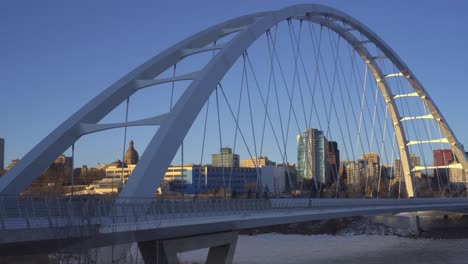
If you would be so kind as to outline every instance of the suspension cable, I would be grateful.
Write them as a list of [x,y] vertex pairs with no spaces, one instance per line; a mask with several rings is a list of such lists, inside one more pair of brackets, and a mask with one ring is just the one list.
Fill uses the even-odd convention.
[[218,85],[218,86],[221,92],[221,93],[225,100],[229,110],[236,124],[236,129],[239,130],[239,134],[241,137],[247,150],[247,151],[253,161],[253,159],[252,153],[243,134],[241,129],[240,128],[239,123],[235,116],[231,106],[227,97],[221,84],[220,82]]
[[[300,52],[300,44],[302,29],[302,20],[300,20],[299,33],[299,35],[296,39],[296,35],[293,22],[289,18],[288,23],[289,34],[291,45],[292,51],[294,58],[294,69],[292,86],[294,90],[294,88],[296,83],[296,76],[297,78],[297,83],[299,91],[300,99],[301,102],[303,115],[305,123],[305,128],[307,128],[307,120],[305,107],[304,102],[304,97],[302,91],[302,87],[299,74],[298,67],[298,60]],[[294,41],[293,38],[293,34],[294,36]]]
[[[272,40],[271,34],[267,34],[268,42],[267,41],[268,47],[268,52],[270,59],[272,79],[275,92],[279,121],[280,119],[280,124],[282,136],[283,145],[284,145],[285,137],[284,139],[283,125],[280,107],[278,95],[277,90],[276,79],[274,71],[274,55],[273,55],[276,51],[276,40],[277,26],[275,26],[275,36]],[[258,92],[259,92],[262,103],[265,109],[265,113],[268,120],[275,139],[276,145],[277,143],[278,150],[281,156],[285,170],[287,175],[290,188],[294,188],[293,187],[292,181],[289,169],[289,165],[287,162],[287,157],[281,149],[281,147],[268,111],[267,106],[265,102],[258,83],[256,83]],[[271,47],[270,40],[272,43],[273,47]]]
[[[238,103],[237,114],[236,119],[239,120],[240,116],[241,104],[242,100],[243,90],[246,74],[245,67],[245,59],[242,60],[244,60],[243,65],[242,75],[241,80],[240,91]],[[234,136],[233,150],[233,153],[237,152],[236,151],[237,139],[238,131],[236,128]],[[233,171],[233,166],[231,166],[229,176],[229,181],[228,186],[229,184],[229,190],[231,187],[231,183]]]
[[[273,64],[270,59],[270,70],[269,74],[268,87],[266,99],[266,107],[267,109],[269,105],[270,93],[272,84],[273,72]],[[265,132],[266,127],[267,115],[266,110],[265,112],[263,122],[262,130],[262,134],[260,146],[260,157],[261,155],[262,157]],[[271,34],[270,30],[267,30],[266,35],[266,41],[268,42],[267,44],[269,45],[269,35]],[[276,30],[275,33],[275,37],[274,42],[276,42]],[[272,44],[275,45],[275,44],[276,43]]]
[[[118,187],[119,188],[123,188],[124,180],[124,169],[127,164],[125,164],[125,151],[127,135],[127,128],[129,108],[129,101],[130,97],[127,97],[126,104],[125,120],[124,135],[123,141],[122,156],[122,166],[120,178],[120,183]],[[121,191],[118,188],[117,192]]]
[[[367,63],[365,69],[364,80],[361,76],[361,73],[358,67],[354,65],[357,62],[353,62],[353,67],[355,67],[359,81],[358,80],[355,73],[354,80],[358,98],[361,103],[360,110],[360,114],[359,125],[356,124],[358,131],[358,142],[361,142],[361,145],[363,152],[365,148],[362,143],[361,128],[364,128],[365,137],[368,149],[369,148],[370,150],[369,134],[367,130],[366,122],[366,118],[364,118],[364,105],[366,108],[368,117],[372,121],[372,115],[370,109],[368,100],[366,100],[367,77],[369,68]],[[366,168],[366,183],[365,187],[367,193],[368,180],[369,172]],[[362,98],[359,92],[359,87],[362,87]],[[348,50],[352,53],[350,45],[348,46]],[[357,143],[356,156],[359,148]],[[362,34],[361,37],[362,39]]]
[[[341,71],[343,78],[345,78],[344,74],[344,70],[340,59],[340,56],[338,56],[339,40],[341,39],[338,35],[338,41],[332,40],[331,35],[329,30],[329,38],[331,45],[336,47],[337,48],[337,52],[336,56],[333,52],[333,54],[335,57],[335,68],[337,64],[339,65],[341,70],[338,74],[336,80],[338,83],[340,97],[342,101],[342,105],[345,106],[346,104],[344,103],[342,86],[339,74]],[[347,156],[348,154],[348,150],[345,138],[341,124],[342,123],[337,121],[340,132],[341,138],[344,144],[344,148],[346,153]],[[349,130],[349,126],[348,121],[347,112],[345,108],[343,108],[345,117],[345,123],[347,127],[348,135],[351,143],[351,138]],[[333,99],[332,100],[331,105],[332,105],[337,119],[338,121],[338,113],[336,109],[336,106]],[[339,170],[336,167],[340,164],[335,164],[335,172]],[[333,155],[336,155],[335,150],[333,150]],[[337,187],[337,193],[338,191],[339,186],[338,184]],[[354,155],[354,151],[352,149],[352,154]],[[348,84],[344,80],[345,85]],[[332,92],[331,98],[332,97],[334,97]],[[333,84],[333,88],[334,86],[336,84]],[[330,107],[330,112],[331,110],[331,106]],[[351,147],[352,148],[352,143],[351,145],[350,143]],[[339,185],[339,180],[338,179],[338,183]],[[349,157],[346,158],[349,159]],[[334,79],[335,81],[335,76]],[[349,88],[344,88],[347,89]]]
[[[171,111],[173,107],[174,90],[175,88],[175,81],[172,81],[171,88],[170,106],[170,108],[169,110]],[[176,68],[177,64],[174,64],[173,69],[173,79],[175,78],[176,74]]]
[[[252,134],[253,138],[254,149],[255,157],[254,164],[256,168],[257,174],[257,180],[256,178],[257,184],[257,191],[262,191],[258,189],[261,188],[261,174],[259,171],[258,157],[256,141],[255,133],[253,116],[252,109],[250,93],[248,78],[248,76],[247,72],[245,72],[246,88],[247,96],[248,100],[250,117]],[[243,57],[244,71],[246,71],[245,62],[245,57],[249,56],[248,55],[247,51],[245,51]]]
[[[328,81],[328,90],[330,94],[330,102],[329,109],[326,114],[328,116],[327,119],[328,121],[326,134],[329,136],[330,140],[333,140],[330,130],[331,118],[331,111],[333,107],[337,120],[339,119],[337,113],[336,107],[334,102],[334,98],[335,86],[338,78],[338,61],[340,46],[340,40],[339,42],[340,37],[338,35],[338,43],[333,43],[331,35],[330,30],[328,30],[329,41],[332,47],[336,49],[336,53],[332,52],[333,56],[334,66],[332,83],[331,88]],[[339,187],[339,181],[338,170],[337,166],[340,166],[334,160],[334,169],[331,165],[330,167],[333,179],[335,183],[335,197],[339,196],[338,195]],[[344,139],[340,122],[338,121],[338,124],[343,142],[344,142]],[[336,151],[333,146],[331,150],[333,157],[336,157]],[[329,145],[329,147],[333,145]],[[322,62],[323,64],[323,59]],[[346,144],[345,147],[346,149]]]
[[[199,174],[197,186],[197,191],[196,193],[198,194],[200,187],[200,183],[202,175],[201,168],[202,170],[204,153],[205,142],[206,136],[207,124],[209,109],[209,104],[210,98],[208,98],[206,105],[206,110],[204,123],[203,136],[202,141],[201,156],[199,170]],[[205,183],[206,185],[206,182]]]
[[75,150],[75,143],[73,143],[72,146],[72,152],[71,169],[71,192],[72,198],[74,195],[74,162],[75,156],[74,158],[75,154],[74,156]]
[[[311,127],[313,112],[314,109],[320,129],[322,129],[322,125],[321,124],[320,119],[318,116],[318,112],[316,108],[315,101],[315,95],[317,84],[318,77],[319,73],[319,61],[316,54],[320,54],[321,52],[322,34],[322,30],[320,30],[320,34],[317,45],[315,44],[314,37],[315,34],[312,34],[312,32],[313,26],[310,25],[313,23],[308,23],[309,33],[311,40],[315,57],[315,70],[313,86],[313,90],[308,89],[312,99],[312,101],[309,118],[309,123],[307,127]],[[317,47],[317,51],[315,50],[316,45]]]
[[[218,126],[219,135],[220,151],[222,148],[222,140],[221,123],[219,106],[218,89],[218,85],[215,89],[216,99],[217,112]],[[224,190],[226,186],[225,182],[224,167],[224,160],[222,154],[221,156],[221,164],[223,188]],[[224,192],[223,196],[225,199],[226,194],[225,189]]]

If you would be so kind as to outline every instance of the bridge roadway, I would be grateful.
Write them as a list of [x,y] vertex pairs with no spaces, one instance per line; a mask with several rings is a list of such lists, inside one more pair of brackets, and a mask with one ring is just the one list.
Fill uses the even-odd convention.
[[0,201],[0,256],[47,253],[66,248],[79,250],[140,241],[161,240],[209,234],[275,225],[326,219],[356,216],[422,211],[448,211],[463,212],[468,210],[468,199],[464,198],[374,199],[226,199],[192,200],[131,199],[110,201],[92,197],[40,199],[36,197],[20,198],[8,198],[2,197]]

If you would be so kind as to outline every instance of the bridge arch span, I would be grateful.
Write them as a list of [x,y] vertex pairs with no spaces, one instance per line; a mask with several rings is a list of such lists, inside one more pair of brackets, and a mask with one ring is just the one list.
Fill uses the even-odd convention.
[[[218,49],[219,51],[201,70],[178,78],[182,80],[193,80],[168,114],[162,116],[134,122],[134,125],[159,125],[160,127],[143,154],[136,168],[121,192],[119,197],[152,197],[156,189],[179,146],[206,102],[223,77],[248,47],[267,31],[280,22],[291,19],[307,20],[327,27],[338,34],[351,45],[364,61],[377,81],[378,87],[383,96],[392,119],[401,159],[408,197],[414,197],[413,180],[408,148],[408,143],[400,115],[392,94],[385,80],[385,76],[367,49],[350,31],[357,30],[371,42],[375,44],[409,82],[414,90],[430,111],[450,145],[454,154],[464,169],[468,170],[468,163],[462,147],[440,112],[420,82],[393,50],[371,30],[357,20],[338,10],[320,5],[308,4],[289,7],[277,11],[257,13],[233,19],[204,30],[180,42],[144,63],[102,92],[63,123],[28,153],[16,166],[0,179],[0,193],[5,194],[19,194],[59,155],[72,145],[83,135],[92,131],[125,126],[125,124],[103,126],[96,124],[106,115],[135,92],[150,85],[167,81],[155,79],[160,74],[172,67],[185,57],[202,52]],[[223,44],[207,46],[232,33],[238,33],[234,38]],[[176,81],[175,77],[168,81]]]

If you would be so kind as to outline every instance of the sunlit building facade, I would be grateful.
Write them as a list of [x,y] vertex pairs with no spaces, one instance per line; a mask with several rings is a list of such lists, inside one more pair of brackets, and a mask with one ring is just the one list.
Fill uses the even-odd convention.
[[264,156],[260,156],[262,157],[256,157],[249,159],[244,159],[240,161],[240,167],[246,167],[251,168],[267,166],[276,166],[276,163],[268,159],[268,157]]
[[309,128],[299,135],[297,135],[297,139],[298,175],[299,180],[302,181],[305,179],[312,179],[317,182],[325,184],[327,176],[328,164],[326,153],[328,142],[322,131],[313,128]]
[[361,156],[361,160],[364,160],[366,163],[366,168],[365,175],[366,179],[375,180],[379,178],[380,176],[380,158],[378,154],[377,153],[369,152],[371,153],[366,153]]
[[342,163],[343,169],[346,174],[346,184],[349,185],[357,185],[361,183],[361,181],[365,179],[366,175],[367,165],[367,161],[360,159],[356,162],[357,161],[343,161]]
[[124,154],[124,162],[118,160],[105,166],[105,171],[106,175],[103,179],[95,181],[88,186],[88,191],[92,191],[96,194],[100,194],[115,193],[120,191],[123,187],[128,178],[133,172],[139,159],[138,152],[134,148],[134,143],[132,139],[129,144],[128,148]]
[[[440,149],[436,150],[433,150],[433,162],[434,166],[438,167],[441,166],[447,166],[455,161],[453,153],[451,149]],[[441,168],[439,169],[435,169],[434,172],[434,179],[438,181],[443,184],[446,184],[449,180],[449,169],[445,168]]]
[[124,184],[128,179],[128,178],[132,173],[136,166],[136,164],[124,164],[119,160],[110,164],[105,170],[106,176],[102,179],[94,182],[89,185],[88,189],[93,190],[95,194],[99,194],[116,193],[120,191]]
[[[399,159],[395,159],[393,173],[394,175],[393,180],[396,182],[402,180],[404,180],[403,177],[404,174],[401,159],[397,158]],[[415,154],[411,154],[410,157],[410,161],[413,168],[421,165],[420,157],[416,156]],[[421,178],[423,172],[419,171],[413,171],[413,176],[417,178]]]

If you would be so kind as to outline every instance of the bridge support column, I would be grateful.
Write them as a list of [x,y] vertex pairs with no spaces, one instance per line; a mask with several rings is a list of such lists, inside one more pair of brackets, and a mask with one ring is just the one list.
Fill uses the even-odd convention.
[[138,247],[142,256],[142,258],[145,264],[150,264],[154,263],[161,264],[167,263],[167,257],[165,252],[164,249],[162,241],[141,241],[143,242],[138,242]]
[[171,264],[179,264],[180,262],[177,256],[177,253],[195,250],[205,248],[209,248],[206,264],[216,264],[221,263],[232,264],[238,237],[238,232],[223,232],[225,233],[220,233],[189,237],[156,241],[151,241],[137,242],[145,264],[160,264],[164,263]]
[[409,226],[412,233],[416,235],[420,235],[422,232],[422,230],[420,225],[420,221],[419,214],[418,216],[416,212],[411,214],[409,218]]

